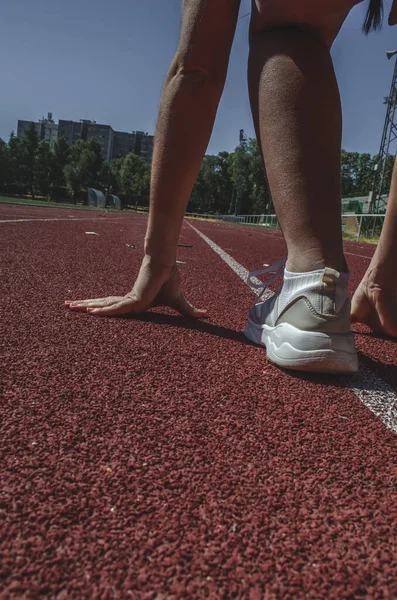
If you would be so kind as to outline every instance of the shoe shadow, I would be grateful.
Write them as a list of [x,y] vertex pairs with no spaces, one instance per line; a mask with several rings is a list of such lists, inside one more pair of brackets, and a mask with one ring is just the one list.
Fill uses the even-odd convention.
[[338,388],[356,388],[374,392],[385,392],[385,382],[387,386],[391,386],[397,390],[397,368],[394,364],[389,364],[378,361],[359,351],[358,350],[359,368],[359,372],[352,374],[332,374],[308,373],[288,371],[292,378],[305,381],[319,385],[331,386]]
[[177,315],[172,315],[154,312],[146,312],[146,313],[135,315],[128,315],[124,317],[125,319],[152,323],[160,325],[166,325],[178,328],[198,331],[218,337],[231,340],[246,345],[252,345],[250,341],[246,339],[242,332],[231,329],[212,323],[205,319],[201,320],[191,319]]
[[358,354],[359,358],[360,370],[354,377],[354,383],[357,383],[357,387],[362,387],[362,377],[364,370],[366,371],[365,376],[365,389],[373,391],[385,392],[385,384],[391,387],[396,393],[397,389],[397,365],[375,359],[359,351]]
[[367,331],[359,331],[352,329],[352,333],[356,336],[362,336],[374,339],[385,340],[393,341],[397,341],[396,339],[388,335],[381,332]]

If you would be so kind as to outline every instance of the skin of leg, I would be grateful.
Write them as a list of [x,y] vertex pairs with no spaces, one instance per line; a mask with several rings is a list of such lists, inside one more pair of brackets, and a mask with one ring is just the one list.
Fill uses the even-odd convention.
[[329,266],[343,272],[347,267],[343,252],[341,225],[340,155],[341,149],[341,114],[340,99],[329,49],[351,7],[355,2],[337,1],[320,3],[309,0],[303,2],[254,0],[250,33],[250,50],[248,76],[251,106],[258,139],[260,143],[272,196],[288,250],[287,269],[297,272],[305,272]]
[[195,309],[185,300],[181,291],[179,274],[175,264],[177,244],[186,207],[209,141],[226,77],[230,52],[237,22],[240,0],[183,0],[181,34],[177,51],[166,78],[160,105],[153,156],[149,220],[145,241],[145,254],[139,274],[132,291],[125,295],[71,302],[66,300],[66,305],[73,310],[80,310],[103,316],[141,312],[154,304],[163,304],[171,306],[186,316],[202,317],[206,311]]
[[211,135],[218,106],[225,82],[230,52],[236,26],[240,0],[184,0],[181,37],[176,55],[172,63],[165,82],[158,119],[152,171],[150,213],[145,246],[146,254],[159,259],[170,265],[174,265],[177,242],[185,210]]
[[376,331],[392,336],[397,338],[397,272],[396,268],[397,256],[397,157],[396,157],[385,219],[379,242],[373,257],[365,275],[354,295],[352,303],[352,322],[363,322]]

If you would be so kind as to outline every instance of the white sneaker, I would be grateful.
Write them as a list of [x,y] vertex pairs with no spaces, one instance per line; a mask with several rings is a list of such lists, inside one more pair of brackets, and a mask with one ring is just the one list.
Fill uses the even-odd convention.
[[[283,368],[305,371],[329,373],[355,373],[358,369],[358,361],[353,335],[350,331],[350,301],[347,290],[348,276],[329,268],[307,273],[290,273],[285,270],[283,285],[280,291],[263,302],[263,297],[267,286],[257,280],[256,276],[272,271],[286,263],[283,262],[263,270],[250,272],[247,283],[255,288],[263,287],[259,297],[250,310],[247,324],[244,332],[246,337],[255,343],[265,346],[267,350],[267,357],[274,363]],[[281,273],[280,270],[268,283]]]

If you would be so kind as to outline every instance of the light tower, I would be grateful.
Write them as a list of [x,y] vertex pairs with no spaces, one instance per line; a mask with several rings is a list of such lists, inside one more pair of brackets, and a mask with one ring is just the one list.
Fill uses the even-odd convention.
[[[381,214],[385,212],[387,203],[385,196],[388,192],[385,188],[385,172],[387,159],[390,154],[396,152],[395,143],[397,139],[397,59],[396,57],[390,92],[387,98],[387,109],[380,149],[379,154],[379,161],[375,168],[375,173],[373,187],[371,194],[371,198],[369,212],[375,214]],[[388,60],[397,54],[397,50],[387,52]]]

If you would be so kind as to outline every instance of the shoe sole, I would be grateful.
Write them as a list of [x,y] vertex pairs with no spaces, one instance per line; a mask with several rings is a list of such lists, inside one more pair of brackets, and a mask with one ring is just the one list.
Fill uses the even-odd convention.
[[358,358],[355,349],[353,334],[329,334],[318,332],[309,332],[301,330],[287,323],[283,323],[275,327],[271,327],[264,324],[259,325],[249,318],[244,333],[249,340],[255,343],[266,347],[268,360],[281,367],[294,370],[313,372],[346,374],[358,372]]

